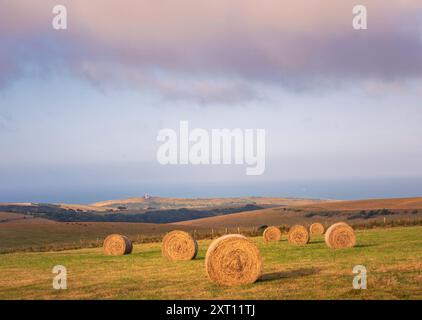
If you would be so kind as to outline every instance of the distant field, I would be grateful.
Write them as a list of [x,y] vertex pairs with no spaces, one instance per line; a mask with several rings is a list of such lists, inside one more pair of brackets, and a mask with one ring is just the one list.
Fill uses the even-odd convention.
[[43,224],[47,223],[54,224],[54,221],[48,220],[49,219],[38,218],[34,218],[34,217],[23,214],[16,213],[10,212],[0,212],[0,226],[4,224],[38,224],[42,223]]
[[232,214],[185,221],[178,222],[173,224],[180,226],[185,226],[193,228],[201,228],[246,227],[266,225],[286,226],[290,226],[297,223],[306,225],[310,225],[314,222],[320,222],[328,226],[334,222],[343,221],[353,224],[369,224],[373,222],[384,223],[384,217],[386,222],[405,222],[422,221],[422,209],[405,209],[383,210],[384,207],[379,207],[375,209],[365,210],[346,210],[335,207],[328,209],[321,208],[295,207],[279,207],[245,212]]
[[[254,284],[231,288],[220,287],[210,282],[205,273],[204,260],[206,250],[211,241],[205,240],[199,241],[199,255],[195,261],[169,262],[162,258],[159,243],[135,245],[133,254],[120,257],[104,257],[100,248],[57,252],[4,254],[0,256],[0,299],[106,299],[110,298],[123,299],[422,299],[422,227],[379,229],[357,232],[357,246],[350,249],[334,250],[327,248],[321,236],[314,239],[305,247],[290,246],[285,239],[279,243],[265,244],[260,237],[252,238],[260,249],[264,263],[263,277]],[[66,266],[68,273],[68,289],[63,291],[52,290],[52,267],[58,264]],[[353,276],[352,269],[356,265],[364,265],[368,271],[368,290],[353,290],[352,285]]]
[[422,208],[422,197],[415,197],[411,198],[400,198],[378,199],[359,200],[347,201],[330,201],[311,204],[306,204],[298,206],[308,210],[312,209],[327,210],[367,210],[384,208],[387,209],[402,209],[406,210],[418,209]]
[[111,233],[120,233],[125,234],[135,241],[141,241],[153,236],[158,237],[173,229],[191,230],[189,227],[178,227],[166,224],[126,223],[112,223],[108,222],[102,223],[63,223],[40,219],[29,219],[13,221],[5,223],[0,223],[0,252],[25,251],[42,251],[68,249],[101,245],[104,238]]

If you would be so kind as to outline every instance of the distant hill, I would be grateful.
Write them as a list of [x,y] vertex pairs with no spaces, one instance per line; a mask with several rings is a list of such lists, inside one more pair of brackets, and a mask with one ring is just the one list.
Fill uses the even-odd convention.
[[171,198],[151,196],[152,197],[137,197],[120,200],[110,200],[91,204],[90,207],[101,208],[110,208],[122,210],[158,210],[179,209],[183,208],[188,209],[201,209],[237,207],[242,207],[248,205],[253,205],[265,207],[299,205],[308,205],[322,203],[325,200],[315,199],[285,198],[269,197],[244,197],[222,198]]
[[350,201],[331,201],[316,203],[309,205],[299,206],[301,207],[305,207],[308,209],[331,210],[367,210],[384,208],[387,209],[418,209],[422,208],[422,197],[413,197],[411,198],[399,198],[377,199],[358,200]]
[[323,200],[288,198],[260,197],[216,198],[199,198],[195,199],[185,198],[142,197],[119,200],[110,200],[89,205],[67,204],[29,203],[8,203],[0,204],[0,211],[27,215],[28,218],[40,218],[63,222],[113,222],[168,223],[236,213],[278,206],[307,205],[320,204]]
[[256,211],[239,213],[228,215],[179,222],[175,224],[180,226],[217,228],[228,227],[257,227],[263,225],[291,225],[297,223],[307,224],[308,225],[316,221],[330,223],[341,220],[357,222],[362,221],[370,221],[386,217],[396,219],[412,219],[422,217],[422,197],[416,198],[378,199],[350,201],[333,201],[321,202],[317,204],[270,208]]
[[0,212],[0,224],[51,224],[55,222],[53,221],[42,218],[37,218],[23,214],[7,212]]
[[14,219],[22,223],[33,221],[29,219],[44,219],[61,222],[107,222],[156,223],[160,224],[175,223],[180,226],[201,227],[221,227],[256,226],[273,224],[277,225],[297,223],[310,223],[314,221],[324,221],[328,223],[340,220],[359,221],[378,219],[382,217],[414,217],[422,212],[422,197],[416,198],[376,199],[349,201],[263,197],[251,197],[198,199],[180,198],[150,197],[146,198],[131,198],[123,200],[113,200],[97,203],[91,205],[15,203],[0,204],[0,212],[19,214],[13,218],[0,220],[0,224]]

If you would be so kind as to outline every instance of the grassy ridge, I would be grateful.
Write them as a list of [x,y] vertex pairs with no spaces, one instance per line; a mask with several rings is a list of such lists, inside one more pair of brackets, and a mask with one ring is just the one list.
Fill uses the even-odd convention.
[[[422,227],[397,228],[357,231],[358,244],[355,248],[340,250],[332,250],[326,247],[321,236],[312,240],[308,246],[302,247],[291,246],[285,240],[275,244],[264,244],[261,237],[251,238],[259,246],[264,262],[264,273],[261,280],[254,284],[233,288],[221,288],[209,281],[204,270],[204,256],[210,240],[199,240],[199,252],[197,260],[169,263],[161,257],[160,244],[156,243],[135,245],[134,254],[121,257],[104,257],[100,248],[58,252],[5,254],[0,256],[0,299],[69,299],[106,298],[129,299],[306,299],[407,299],[411,298],[422,299]],[[58,291],[52,289],[52,267],[58,264],[66,265],[68,272],[68,290]],[[365,265],[368,270],[368,290],[353,290],[352,285],[353,276],[352,271],[353,265]]]

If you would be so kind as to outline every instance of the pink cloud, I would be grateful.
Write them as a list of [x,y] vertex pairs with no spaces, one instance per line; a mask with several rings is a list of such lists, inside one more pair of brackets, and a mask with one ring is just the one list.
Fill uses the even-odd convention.
[[[211,78],[242,79],[246,82],[260,81],[295,86],[315,85],[319,78],[338,80],[367,78],[396,79],[422,76],[422,42],[420,38],[422,22],[422,2],[418,0],[405,0],[386,3],[382,0],[359,1],[369,8],[369,31],[356,31],[352,29],[352,9],[357,1],[309,0],[288,1],[272,0],[255,1],[243,0],[224,0],[205,1],[184,0],[176,1],[150,1],[110,0],[105,3],[101,0],[71,0],[61,1],[68,9],[69,30],[60,33],[51,29],[52,7],[58,2],[53,0],[26,1],[22,0],[4,0],[0,14],[0,37],[8,37],[8,46],[5,52],[0,52],[0,65],[19,65],[28,62],[41,65],[56,64],[86,78],[101,82],[113,77],[125,79],[127,83],[133,83],[138,78],[159,90],[184,93],[180,85],[174,85],[170,91],[162,82],[170,81],[174,84],[180,76],[201,79]],[[157,80],[157,70],[176,78]],[[205,79],[202,87],[212,86]]]

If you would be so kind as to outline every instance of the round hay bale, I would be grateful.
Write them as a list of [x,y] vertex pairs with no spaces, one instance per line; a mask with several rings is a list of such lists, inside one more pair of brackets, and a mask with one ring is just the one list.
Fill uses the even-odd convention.
[[309,229],[310,235],[320,235],[324,234],[325,230],[324,225],[320,223],[316,222],[318,223],[312,223]]
[[117,234],[113,234],[108,236],[107,236],[105,240],[104,239],[103,247],[104,253],[107,255],[112,255],[116,256],[121,255],[128,254],[132,253],[133,247],[131,240],[127,237],[122,235]]
[[170,232],[163,238],[162,245],[162,255],[166,258],[171,261],[180,260],[191,260],[195,258],[198,251],[198,247],[197,243],[189,233],[183,231],[179,231],[175,230]]
[[273,242],[280,241],[282,236],[282,234],[279,228],[274,226],[269,226],[271,227],[266,228],[263,233],[263,237],[266,242]]
[[289,229],[288,236],[288,240],[290,244],[299,245],[305,245],[309,243],[310,237],[308,230],[304,226],[300,225],[294,225]]
[[262,259],[259,250],[256,245],[244,236],[237,234],[230,234],[221,237],[213,241],[207,251],[205,261],[205,267],[209,278],[214,282],[220,285],[233,286],[254,283],[260,277],[262,270]]
[[348,248],[353,247],[356,243],[356,237],[353,228],[346,223],[340,222],[332,225],[328,228],[325,234],[325,241],[327,245],[331,248],[335,249],[344,248]]

